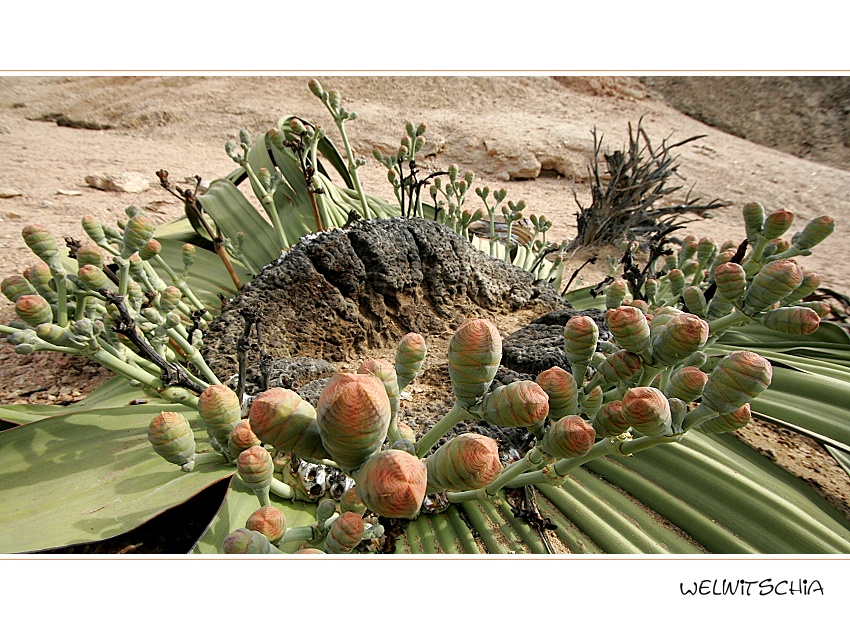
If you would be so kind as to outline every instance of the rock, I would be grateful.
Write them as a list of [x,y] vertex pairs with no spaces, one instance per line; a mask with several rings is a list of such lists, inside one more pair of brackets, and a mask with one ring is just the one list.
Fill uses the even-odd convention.
[[[333,375],[336,371],[333,365],[324,360],[310,357],[282,357],[273,362],[269,371],[268,388],[282,387],[286,389],[296,390],[320,379]],[[250,360],[256,357],[249,356],[249,365],[246,370],[246,380],[245,393],[250,396],[255,396],[261,393],[261,373],[257,364],[251,365]],[[233,375],[228,383],[234,390],[237,386],[237,375]]]
[[126,172],[117,175],[113,174],[101,174],[89,175],[85,177],[86,184],[94,188],[101,190],[117,192],[136,193],[142,192],[150,188],[150,181],[146,175],[136,172]]
[[0,134],[10,134],[11,130],[8,126],[0,124]]
[[0,185],[0,198],[10,198],[23,195],[16,189],[8,186],[4,186]]
[[78,196],[82,195],[82,192],[78,190],[61,189],[57,189],[57,194],[61,195],[70,196]]
[[489,257],[441,224],[426,219],[385,219],[358,223],[353,228],[322,233],[293,247],[279,260],[268,266],[231,301],[205,335],[204,355],[216,374],[233,374],[236,370],[236,343],[244,327],[243,310],[265,305],[262,332],[267,351],[273,356],[308,356],[343,362],[370,348],[391,348],[407,332],[446,337],[467,317],[487,317],[495,313],[527,312],[531,316],[567,305],[548,284],[536,282],[532,275],[512,265]]
[[568,372],[571,368],[564,351],[563,329],[566,323],[571,317],[584,315],[593,318],[599,329],[599,340],[609,340],[610,336],[602,311],[597,309],[577,310],[568,308],[554,311],[535,319],[527,326],[515,332],[503,340],[503,349],[502,364],[509,369],[535,376],[541,372],[557,365]]

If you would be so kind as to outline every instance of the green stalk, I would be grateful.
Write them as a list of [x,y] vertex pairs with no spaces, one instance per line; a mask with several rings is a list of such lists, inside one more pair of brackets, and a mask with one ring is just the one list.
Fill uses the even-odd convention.
[[487,495],[493,496],[510,482],[521,474],[534,468],[538,468],[544,461],[545,456],[543,452],[535,447],[528,451],[522,459],[515,462],[509,466],[500,474],[498,478],[486,487],[486,491]]
[[752,322],[753,320],[748,316],[736,308],[733,312],[729,314],[716,319],[709,322],[709,336],[713,337],[720,334],[725,329],[737,325]]
[[[175,287],[177,287],[181,292],[192,304],[198,310],[202,310],[206,311],[203,317],[206,321],[212,321],[213,318],[206,308],[194,294],[194,293],[187,283],[171,268],[158,253],[153,259],[157,261],[166,272]],[[178,306],[185,305],[181,302]]]
[[291,499],[295,497],[295,492],[289,485],[275,478],[272,478],[271,483],[268,489],[270,492],[284,499]]
[[475,418],[468,412],[470,411],[459,402],[457,400],[451,410],[417,441],[417,445],[416,456],[420,459],[426,455],[430,450],[446,433],[463,420],[469,420]]
[[119,265],[119,279],[118,294],[127,295],[127,290],[129,279],[129,261],[119,257],[115,260]]
[[561,482],[558,478],[566,476],[572,470],[591,460],[607,455],[612,455],[620,452],[620,447],[616,441],[605,439],[594,444],[588,453],[578,457],[561,459],[545,470],[521,474],[507,484],[508,488],[520,487],[526,485],[540,483],[551,483],[556,482],[559,486]]
[[187,360],[200,371],[207,380],[206,386],[213,384],[217,385],[221,384],[219,380],[211,370],[197,349],[193,346],[175,329],[169,328],[167,332],[168,337],[177,343],[180,348],[186,355]]
[[499,477],[484,488],[457,492],[446,492],[446,498],[451,503],[460,503],[475,500],[490,500],[504,487],[520,475],[540,466],[544,462],[545,456],[543,452],[536,448],[532,448],[523,458],[512,463],[500,473]]
[[249,177],[251,182],[257,190],[262,191],[260,201],[271,221],[279,239],[281,250],[289,249],[290,245],[286,236],[272,196],[259,180],[253,169],[247,159],[243,161],[242,165]]
[[277,546],[281,546],[285,543],[297,541],[313,541],[316,537],[315,526],[300,526],[286,529],[283,537]]
[[663,368],[661,368],[650,366],[644,363],[643,371],[636,387],[648,387],[652,382],[658,373],[662,371]]
[[[490,254],[491,257],[495,257],[496,253],[495,251],[496,247],[495,224],[495,211],[496,207],[494,204],[493,208],[487,207],[489,217],[490,225],[490,232],[489,230],[490,238],[489,244]],[[486,207],[486,201],[485,204]]]
[[88,296],[84,294],[78,294],[76,297],[76,301],[74,319],[79,320],[84,318],[88,300]]
[[682,431],[685,432],[703,422],[719,415],[717,412],[709,408],[703,404],[701,404],[686,414],[682,424]]
[[66,327],[68,323],[67,302],[67,275],[63,268],[57,271],[54,271],[53,276],[57,289],[57,325],[62,328]]
[[346,133],[344,126],[344,120],[335,114],[326,101],[328,108],[333,116],[338,129],[342,138],[348,162],[348,169],[360,200],[360,204],[363,211],[363,218],[367,220],[372,219],[357,171],[357,167],[352,148]]

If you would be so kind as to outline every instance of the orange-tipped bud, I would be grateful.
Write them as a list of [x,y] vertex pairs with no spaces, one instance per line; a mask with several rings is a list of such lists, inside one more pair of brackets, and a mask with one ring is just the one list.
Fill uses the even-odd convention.
[[361,515],[355,512],[345,512],[333,522],[329,530],[325,543],[325,552],[335,554],[350,554],[362,539],[365,532],[365,524]]
[[716,283],[718,292],[729,301],[733,301],[742,297],[746,291],[746,273],[742,266],[736,263],[727,262],[720,265],[715,269],[714,276],[714,282]]
[[616,383],[622,381],[629,380],[642,370],[643,364],[639,356],[632,353],[627,350],[621,349],[608,356],[598,367],[598,371],[604,378],[607,383]]
[[692,353],[701,349],[708,340],[709,328],[708,322],[695,315],[687,313],[676,316],[669,320],[657,333],[653,341],[652,355],[655,362],[665,365],[673,365],[685,359]]
[[400,389],[394,367],[386,361],[379,359],[369,359],[357,371],[361,374],[371,374],[377,377],[383,384],[391,406],[391,417],[395,418],[399,405]]
[[592,318],[585,316],[576,316],[569,319],[563,329],[564,343],[564,348],[567,359],[572,365],[587,365],[596,349],[599,333],[596,323]]
[[746,234],[747,238],[750,243],[755,243],[763,228],[765,220],[765,210],[762,204],[757,202],[753,202],[745,205],[743,209],[743,214],[745,222]]
[[448,350],[449,370],[453,391],[457,400],[466,405],[473,405],[482,398],[489,388],[501,361],[502,343],[498,330],[491,322],[481,319],[468,319],[460,326],[451,339]]
[[228,449],[232,457],[236,457],[244,451],[254,446],[259,446],[261,442],[251,429],[249,422],[243,421],[236,424],[229,435],[228,444]]
[[701,396],[704,387],[708,379],[708,375],[700,370],[698,367],[690,366],[685,366],[673,372],[667,387],[664,392],[668,398],[677,398],[687,403],[692,402]]
[[639,355],[648,351],[650,347],[650,329],[645,314],[638,309],[630,306],[621,306],[621,307],[607,311],[605,316],[609,329],[619,345],[633,354]]
[[260,532],[251,530],[244,528],[239,528],[227,536],[223,543],[223,552],[226,554],[267,554],[282,553],[271,545],[270,541]]
[[670,284],[671,290],[674,295],[680,295],[684,288],[686,283],[685,280],[686,275],[690,275],[686,270],[692,273],[695,271],[697,264],[695,260],[692,265],[686,262],[683,269],[673,269],[666,276]]
[[630,426],[623,416],[622,409],[622,401],[618,400],[614,400],[604,404],[597,413],[593,421],[593,425],[596,431],[600,436],[607,437],[613,437],[618,436],[628,431]]
[[573,415],[564,417],[551,425],[545,433],[540,446],[545,452],[554,457],[565,458],[577,457],[586,454],[593,446],[596,436],[593,426],[579,416]]
[[652,436],[671,434],[672,417],[670,407],[667,399],[662,392],[653,387],[637,387],[629,390],[624,396],[622,402],[622,410],[623,416],[630,426],[643,435]]
[[195,445],[194,434],[187,420],[181,414],[174,412],[161,412],[150,423],[147,430],[147,436],[156,453],[169,462],[180,466],[185,472],[189,472],[193,469],[195,461]]
[[803,277],[802,270],[793,260],[781,259],[766,264],[755,276],[745,296],[745,306],[752,312],[767,311],[773,304],[785,298],[802,284]]
[[100,268],[102,268],[104,264],[103,254],[98,246],[87,244],[82,246],[78,249],[76,254],[78,267],[81,267],[90,264]]
[[260,489],[268,486],[271,482],[274,470],[273,460],[269,452],[261,446],[252,446],[241,453],[237,459],[237,466],[240,476],[245,484],[252,490]]
[[52,274],[48,265],[42,261],[38,261],[24,270],[23,275],[38,292],[44,296],[52,299],[56,297],[56,291],[50,285],[52,278]]
[[210,385],[198,398],[198,411],[208,430],[219,444],[226,445],[231,431],[236,424],[241,421],[241,404],[236,394],[224,385]]
[[425,495],[427,484],[427,472],[426,465],[414,456],[404,451],[390,449],[376,454],[367,460],[355,475],[357,493],[363,503],[374,513],[389,518],[398,518],[413,519],[418,513]]
[[340,512],[355,512],[361,515],[363,515],[367,509],[365,504],[360,499],[356,491],[356,487],[351,487],[344,493],[340,499]]
[[390,422],[391,405],[383,384],[378,378],[370,374],[356,374],[338,373],[330,379],[320,397],[317,406],[317,423],[324,447],[343,470],[350,471],[359,468],[371,455],[379,450],[387,434]]
[[813,309],[799,306],[782,307],[768,311],[761,320],[762,324],[769,329],[793,335],[809,335],[818,330],[821,318]]
[[90,264],[86,264],[79,268],[78,272],[78,276],[83,287],[90,291],[96,292],[102,289],[109,289],[112,285],[101,268]]
[[491,424],[504,427],[532,427],[544,421],[549,412],[549,403],[547,394],[537,383],[530,381],[515,381],[507,385],[498,387],[484,397],[481,407],[481,413],[484,419]]
[[399,341],[396,352],[395,359],[395,370],[397,375],[398,387],[400,391],[416,378],[424,362],[427,353],[427,349],[424,338],[418,333],[412,332],[407,334]]
[[46,263],[53,265],[60,264],[58,248],[55,238],[45,227],[38,225],[31,225],[25,227],[22,231],[22,237],[29,248],[42,260]]
[[286,529],[286,520],[284,515],[281,510],[274,506],[268,505],[259,508],[249,516],[246,522],[246,529],[263,534],[271,544],[276,545],[284,536]]
[[161,253],[162,246],[161,246],[160,242],[152,238],[139,250],[139,257],[144,261],[150,260]]
[[143,248],[152,237],[154,229],[154,225],[152,221],[144,215],[138,214],[129,219],[124,230],[121,256],[126,259]]
[[484,487],[496,479],[502,470],[497,443],[492,438],[477,434],[463,434],[453,438],[435,451],[433,455],[425,460],[428,484],[426,493],[431,494],[445,490],[456,491],[472,490]]
[[781,209],[771,213],[766,217],[762,233],[763,237],[769,241],[781,237],[789,229],[793,222],[795,217],[794,213],[785,209]]
[[27,279],[20,275],[15,274],[4,279],[0,285],[0,289],[6,298],[12,302],[16,302],[18,297],[25,295],[34,295],[36,292]]
[[316,422],[316,410],[296,393],[290,390],[281,388],[272,388],[258,395],[253,402],[249,414],[249,424],[253,432],[261,441],[271,445],[276,449],[283,452],[292,452],[295,448],[308,426]]
[[810,296],[820,285],[820,278],[815,272],[804,272],[802,281],[799,287],[780,302],[780,306],[789,306]]
[[792,243],[797,249],[804,250],[810,250],[830,235],[834,230],[834,221],[833,217],[825,215],[811,220],[805,227],[803,231],[795,235],[792,239]]
[[178,288],[173,286],[169,286],[162,290],[160,297],[160,310],[164,313],[168,313],[174,310],[180,302],[182,298],[182,291]]
[[606,310],[619,307],[625,298],[628,286],[626,281],[621,278],[612,282],[605,291],[606,306]]
[[51,306],[44,298],[39,295],[20,295],[15,302],[15,312],[19,318],[32,327],[47,323],[52,323],[53,319],[53,314]]
[[704,318],[707,316],[707,304],[705,295],[701,289],[695,286],[690,286],[685,288],[682,294],[682,297],[686,307],[691,313],[699,317]]
[[726,414],[736,410],[752,400],[768,387],[772,379],[772,367],[768,361],[756,353],[747,351],[736,351],[723,358],[713,370],[703,390],[702,404],[721,414]]
[[752,420],[750,405],[748,403],[731,412],[709,419],[698,426],[699,430],[706,433],[715,433],[732,432],[747,425]]
[[578,410],[578,394],[576,381],[572,375],[558,366],[554,366],[538,374],[536,381],[549,397],[549,417],[554,420],[569,415],[575,414]]

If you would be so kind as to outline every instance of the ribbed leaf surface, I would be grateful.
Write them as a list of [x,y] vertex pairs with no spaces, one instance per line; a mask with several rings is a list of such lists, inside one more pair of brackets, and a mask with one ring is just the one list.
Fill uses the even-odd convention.
[[[146,430],[151,419],[161,411],[180,411],[196,427],[198,416],[180,405],[150,403],[143,406],[112,407],[105,410],[67,413],[0,433],[0,506],[0,553],[15,553],[99,540],[127,532],[160,513],[185,501],[216,481],[233,473],[233,467],[222,464],[198,465],[192,473],[184,473],[155,454],[147,439]],[[196,429],[196,440],[201,448],[206,442],[205,431]]]

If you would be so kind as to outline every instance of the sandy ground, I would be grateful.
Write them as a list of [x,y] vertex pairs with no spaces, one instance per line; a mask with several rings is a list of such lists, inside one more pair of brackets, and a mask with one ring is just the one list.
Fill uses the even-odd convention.
[[[428,124],[425,169],[443,169],[453,162],[476,173],[475,185],[507,188],[509,200],[526,199],[529,213],[544,214],[555,224],[549,236],[558,241],[575,236],[577,201],[588,203],[587,166],[593,148],[590,130],[597,127],[607,151],[624,147],[629,123],[641,122],[656,142],[706,135],[678,150],[683,188],[677,202],[690,190],[691,197],[726,200],[732,205],[691,226],[691,232],[720,241],[744,238],[741,206],[750,201],[761,201],[769,210],[786,208],[796,213],[798,230],[809,219],[828,213],[836,219],[837,232],[801,263],[821,276],[823,285],[850,294],[850,258],[847,254],[850,214],[850,171],[797,157],[732,136],[686,116],[667,105],[633,77],[537,77],[326,77],[321,80],[326,89],[340,89],[344,104],[361,117],[348,125],[354,149],[368,161],[360,174],[368,191],[392,199],[385,170],[371,158],[373,148],[395,152],[407,121]],[[307,77],[173,77],[0,77],[0,190],[13,189],[21,195],[0,199],[0,277],[19,272],[36,260],[20,239],[21,229],[32,222],[47,225],[58,236],[85,237],[79,219],[90,214],[112,224],[129,204],[145,208],[155,220],[163,222],[181,216],[183,207],[156,185],[155,171],[166,168],[175,182],[197,174],[207,181],[225,175],[235,167],[222,148],[241,128],[260,134],[283,115],[296,114],[322,124],[341,147],[329,115],[306,87]],[[0,403],[77,401],[107,376],[95,366],[46,356],[18,357],[0,345]],[[87,174],[141,172],[151,178],[151,189],[135,194],[99,191],[84,184]],[[827,471],[817,484],[829,486],[837,504],[850,504],[850,480],[828,457],[815,467]],[[750,433],[764,451],[780,440],[767,427]],[[74,121],[110,127],[98,130],[63,127],[54,123],[58,113]],[[586,268],[576,285],[591,283],[605,275],[604,264]],[[787,466],[806,479],[815,474],[802,456]],[[4,299],[0,319],[8,321],[15,313]],[[593,252],[578,252],[576,266]]]

